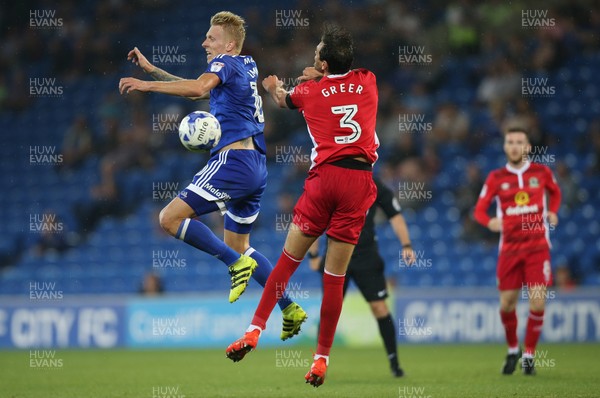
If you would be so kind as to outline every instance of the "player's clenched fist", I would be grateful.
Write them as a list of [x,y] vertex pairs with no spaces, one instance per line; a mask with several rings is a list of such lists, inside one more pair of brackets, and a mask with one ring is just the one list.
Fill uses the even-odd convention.
[[147,88],[148,82],[137,79],[130,77],[120,79],[119,86],[119,90],[121,94],[128,93],[135,90],[143,92],[148,91]]
[[269,75],[269,76],[264,79],[263,79],[262,83],[263,87],[267,92],[271,92],[274,88],[281,87],[283,86],[283,81],[279,80],[277,76],[275,75]]
[[502,222],[498,217],[494,217],[492,218],[491,218],[487,225],[488,229],[493,232],[500,232],[502,228]]
[[556,226],[558,223],[558,217],[556,213],[549,211],[548,210],[547,215],[548,221],[551,226]]

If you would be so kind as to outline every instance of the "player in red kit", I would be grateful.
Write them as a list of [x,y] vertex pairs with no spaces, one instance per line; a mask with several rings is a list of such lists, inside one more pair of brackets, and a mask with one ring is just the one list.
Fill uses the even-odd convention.
[[[552,276],[550,260],[549,226],[555,226],[558,222],[557,214],[561,199],[561,193],[551,170],[546,166],[530,162],[527,157],[531,148],[526,131],[514,128],[505,132],[504,143],[504,151],[508,161],[505,167],[490,172],[484,185],[475,208],[474,216],[477,221],[492,231],[501,233],[497,273],[497,281],[500,294],[500,315],[505,331],[508,348],[508,353],[502,370],[502,374],[512,374],[521,356],[523,373],[527,375],[535,374],[535,350],[542,329],[546,294],[546,287],[552,283]],[[526,331],[524,352],[520,349],[517,334],[517,324],[516,307],[521,289],[526,288],[529,299],[529,314]],[[488,216],[487,211],[493,199],[497,203],[496,217]]]
[[283,82],[273,75],[263,80],[263,86],[279,106],[301,111],[306,121],[313,146],[311,157],[312,163],[302,194],[294,209],[293,224],[287,236],[283,251],[269,278],[250,326],[242,338],[231,344],[225,354],[234,361],[238,361],[256,347],[260,335],[277,300],[283,292],[289,280],[315,240],[325,232],[328,237],[318,340],[314,362],[305,377],[307,383],[317,387],[323,383],[329,360],[329,355],[342,306],[345,274],[368,210],[376,199],[376,187],[372,177],[372,165],[377,159],[376,149],[379,145],[375,130],[378,93],[374,73],[364,69],[350,70],[353,59],[353,44],[349,33],[338,27],[326,27],[315,52],[314,77],[298,85],[289,94],[283,87]]

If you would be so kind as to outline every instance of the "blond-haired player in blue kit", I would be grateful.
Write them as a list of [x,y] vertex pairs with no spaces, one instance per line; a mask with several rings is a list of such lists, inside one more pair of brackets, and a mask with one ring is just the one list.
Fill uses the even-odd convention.
[[[206,166],[195,175],[192,182],[160,212],[160,224],[169,234],[219,259],[228,266],[231,279],[230,302],[235,302],[245,290],[251,275],[263,286],[273,268],[269,260],[250,246],[250,231],[260,209],[260,201],[266,185],[266,147],[263,133],[264,121],[262,109],[262,100],[257,91],[258,70],[255,62],[251,56],[240,55],[245,37],[244,19],[226,10],[214,15],[202,46],[206,50],[208,65],[205,71],[195,80],[182,79],[152,65],[136,47],[128,53],[128,58],[158,81],[144,81],[129,77],[120,79],[119,89],[122,94],[134,91],[162,93],[196,99],[209,99],[211,113],[220,121],[222,135],[218,145],[211,150],[211,157]],[[301,307],[284,295],[278,302],[283,314],[283,330],[280,337],[284,340],[298,333],[307,316]],[[208,227],[195,217],[219,210],[225,217],[224,241],[220,240]]]

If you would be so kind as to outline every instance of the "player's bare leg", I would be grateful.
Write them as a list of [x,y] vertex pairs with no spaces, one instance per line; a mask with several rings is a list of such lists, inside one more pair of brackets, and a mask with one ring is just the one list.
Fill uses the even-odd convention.
[[502,370],[502,374],[509,375],[513,374],[522,355],[522,351],[519,346],[517,335],[517,323],[516,308],[519,297],[520,290],[500,290],[500,316],[505,330],[505,334],[508,347],[508,352]]
[[545,305],[547,290],[545,284],[531,284],[528,286],[529,308],[529,313],[525,339],[525,350],[522,361],[523,374],[528,375],[535,375],[535,352],[543,324]]
[[196,216],[195,211],[185,202],[179,198],[176,197],[162,209],[159,215],[159,222],[161,227],[171,236],[176,237],[177,232],[183,220],[188,218],[192,218]]
[[224,232],[224,242],[230,247],[237,252],[241,254],[245,252],[250,246],[250,234],[242,234],[238,233],[225,229]]

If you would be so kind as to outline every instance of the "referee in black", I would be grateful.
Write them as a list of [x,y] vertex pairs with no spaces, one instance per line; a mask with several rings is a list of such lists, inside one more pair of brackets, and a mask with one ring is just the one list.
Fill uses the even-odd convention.
[[[396,331],[393,320],[385,300],[388,296],[384,270],[385,265],[378,251],[374,220],[377,208],[383,210],[402,246],[402,254],[404,263],[408,265],[413,263],[415,259],[406,222],[401,213],[401,206],[391,190],[381,182],[378,178],[374,177],[378,192],[376,200],[368,212],[358,243],[355,248],[347,270],[344,287],[344,296],[346,292],[349,280],[353,280],[370,306],[373,314],[378,322],[379,329],[389,360],[392,373],[395,377],[401,377],[404,373],[400,367],[397,352],[397,346]],[[324,271],[325,257],[319,255],[318,239],[309,250],[310,269]]]

